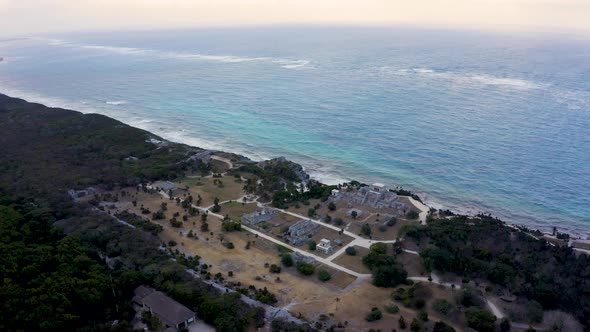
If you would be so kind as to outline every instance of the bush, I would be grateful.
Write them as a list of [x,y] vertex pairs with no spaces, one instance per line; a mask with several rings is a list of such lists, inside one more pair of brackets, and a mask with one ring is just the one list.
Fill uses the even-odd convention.
[[222,224],[222,230],[228,232],[237,231],[241,231],[241,223],[239,222],[235,222],[230,220],[228,221],[223,221]]
[[468,307],[480,306],[483,304],[483,300],[471,289],[469,288],[465,288],[459,295],[457,301],[457,302],[463,306]]
[[386,254],[387,250],[387,244],[382,242],[379,242],[375,243],[370,246],[370,250],[372,253],[379,254]]
[[398,321],[399,325],[399,328],[403,330],[407,327],[407,323],[405,321],[404,317],[402,316],[401,315]]
[[292,258],[291,254],[287,253],[284,253],[281,258],[281,262],[284,266],[289,267],[293,266],[294,264],[293,258]]
[[334,221],[335,225],[340,226],[344,224],[344,222],[342,218],[335,218]]
[[171,240],[168,242],[168,245],[169,247],[173,247],[177,245],[177,242],[173,240]]
[[314,251],[316,250],[317,245],[315,241],[314,240],[311,240],[308,242],[308,246],[309,250]]
[[373,285],[380,287],[396,287],[397,285],[405,283],[407,276],[407,271],[400,265],[396,263],[396,264],[376,266],[373,270]]
[[160,220],[165,219],[165,215],[163,211],[162,210],[158,210],[158,211],[152,214],[152,219],[155,220]]
[[431,298],[432,292],[429,287],[421,283],[417,283],[408,288],[398,288],[392,295],[394,300],[402,302],[405,306],[414,308],[419,310],[424,308],[425,300]]
[[408,213],[407,211],[406,217],[411,220],[417,219],[419,216],[419,215],[416,211],[412,210],[411,209]]
[[372,232],[369,224],[365,223],[361,228],[361,234],[366,236],[370,236]]
[[432,332],[455,332],[455,329],[441,321],[439,321],[434,324]]
[[382,312],[377,308],[372,308],[371,312],[365,317],[365,320],[369,322],[380,320],[382,317]]
[[419,332],[421,329],[422,325],[420,321],[416,318],[414,318],[411,323],[410,326],[410,330],[414,332]]
[[313,208],[309,208],[308,211],[308,216],[311,217],[315,216],[316,211],[317,210]]
[[311,264],[302,262],[298,262],[300,263],[297,263],[297,271],[304,275],[312,275],[315,271],[315,267]]
[[425,322],[428,321],[428,315],[426,311],[422,310],[420,311],[419,311],[417,316],[420,320]]
[[398,313],[400,309],[399,308],[395,303],[391,303],[385,307],[386,311],[389,313],[394,314]]
[[444,299],[437,299],[433,301],[432,305],[432,309],[437,312],[444,316],[448,316],[453,310],[454,308],[453,304],[448,301]]
[[235,246],[234,246],[233,242],[226,242],[225,245],[227,249],[234,249]]
[[485,310],[477,308],[468,308],[465,313],[467,320],[468,326],[480,332],[495,332],[495,325],[496,317],[492,314]]
[[319,280],[324,282],[329,280],[331,279],[331,275],[330,274],[328,271],[321,269],[318,273],[318,278]]
[[386,232],[388,228],[386,225],[380,225],[378,228],[379,231],[382,232]]
[[391,227],[395,225],[397,223],[397,219],[395,217],[391,217],[387,222],[386,225]]
[[281,267],[275,264],[271,264],[273,265],[270,265],[269,271],[272,273],[280,273],[281,271]]
[[328,205],[328,209],[331,211],[335,211],[336,210],[336,206],[334,202],[330,202]]
[[171,220],[169,221],[172,227],[179,228],[183,226],[182,222],[177,220],[176,218],[171,218],[173,219],[169,219]]
[[345,250],[346,254],[351,255],[349,256],[354,256],[358,253],[357,252],[355,248],[351,246],[352,247],[347,247]]
[[217,204],[216,204],[211,208],[211,212],[216,213],[220,212],[221,210],[221,206]]

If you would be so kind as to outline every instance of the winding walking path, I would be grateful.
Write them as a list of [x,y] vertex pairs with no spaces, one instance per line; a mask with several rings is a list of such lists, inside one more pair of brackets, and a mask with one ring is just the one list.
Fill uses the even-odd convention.
[[407,196],[408,200],[417,208],[421,211],[419,214],[419,219],[422,225],[426,225],[426,221],[430,208],[424,204],[416,200],[412,197],[411,196]]

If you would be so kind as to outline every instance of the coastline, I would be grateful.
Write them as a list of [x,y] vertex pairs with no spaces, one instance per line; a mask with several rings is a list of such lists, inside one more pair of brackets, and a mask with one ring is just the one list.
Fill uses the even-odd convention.
[[[84,114],[101,114],[137,128],[142,129],[159,136],[169,141],[214,151],[231,153],[245,157],[253,161],[258,162],[279,157],[279,156],[268,156],[232,147],[226,144],[212,144],[206,139],[185,135],[180,131],[174,133],[166,132],[161,132],[155,127],[148,125],[153,120],[143,120],[131,121],[131,118],[119,117],[109,112],[102,112],[83,103],[77,105],[71,104],[58,98],[48,98],[31,93],[1,87],[2,91],[9,90],[7,96],[19,98],[32,103],[38,103],[49,107],[75,110]],[[453,204],[441,202],[436,199],[432,199],[427,190],[418,189],[410,185],[404,188],[416,193],[421,198],[422,202],[413,201],[414,205],[422,211],[420,219],[425,219],[429,209],[444,210],[449,210],[458,215],[475,216],[480,213],[489,214],[500,219],[510,226],[528,228],[532,231],[538,231],[546,235],[550,235],[549,229],[555,226],[560,233],[568,234],[572,239],[581,240],[590,240],[590,235],[587,231],[579,230],[575,226],[571,229],[562,225],[546,225],[547,229],[541,229],[530,224],[510,221],[506,221],[506,217],[500,216],[492,211],[482,211],[476,207],[458,206],[448,207]],[[360,179],[350,176],[338,175],[336,176],[307,167],[299,161],[286,158],[302,166],[303,170],[313,179],[327,185],[333,185]],[[384,182],[378,178],[370,181]],[[118,101],[117,103],[124,105],[125,102]],[[391,187],[402,187],[394,184]],[[111,105],[106,100],[104,104]],[[531,221],[538,220],[531,217]]]

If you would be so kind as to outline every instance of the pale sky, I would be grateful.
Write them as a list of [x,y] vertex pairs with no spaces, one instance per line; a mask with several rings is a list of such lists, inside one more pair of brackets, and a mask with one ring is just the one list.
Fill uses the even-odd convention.
[[34,34],[49,32],[89,31],[129,29],[154,29],[187,27],[286,24],[337,24],[360,25],[416,25],[455,28],[506,30],[536,30],[590,33],[590,0],[0,0],[0,34],[4,36]]

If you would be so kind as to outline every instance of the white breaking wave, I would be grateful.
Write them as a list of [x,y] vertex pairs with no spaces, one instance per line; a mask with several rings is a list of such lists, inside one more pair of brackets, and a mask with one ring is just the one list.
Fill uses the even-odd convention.
[[119,100],[121,101],[107,101],[104,103],[111,105],[123,105],[128,103],[128,102],[124,100]]
[[523,79],[498,77],[493,75],[477,73],[462,73],[450,71],[438,71],[428,68],[420,68],[398,69],[387,66],[377,68],[376,72],[380,75],[385,76],[389,76],[393,75],[398,76],[406,76],[413,75],[435,79],[440,79],[449,81],[453,83],[463,84],[467,85],[474,84],[496,86],[525,90],[546,88],[548,84],[543,84]]
[[34,40],[42,41],[54,46],[88,49],[126,55],[144,55],[148,56],[186,60],[212,61],[228,63],[233,63],[252,62],[256,61],[261,62],[268,62],[278,64],[281,68],[290,69],[296,69],[305,67],[311,62],[308,60],[300,60],[284,59],[269,57],[247,57],[228,55],[216,55],[193,53],[165,51],[150,49],[99,45],[75,43],[59,39],[37,38],[31,38]]
[[281,65],[282,68],[292,69],[296,68],[300,68],[306,66],[311,62],[307,60],[294,60],[274,59],[276,60],[272,60],[272,62]]
[[516,88],[527,89],[536,89],[544,87],[539,84],[527,80],[510,78],[501,78],[489,75],[470,75],[465,77],[473,81],[488,85],[495,85],[508,86]]

